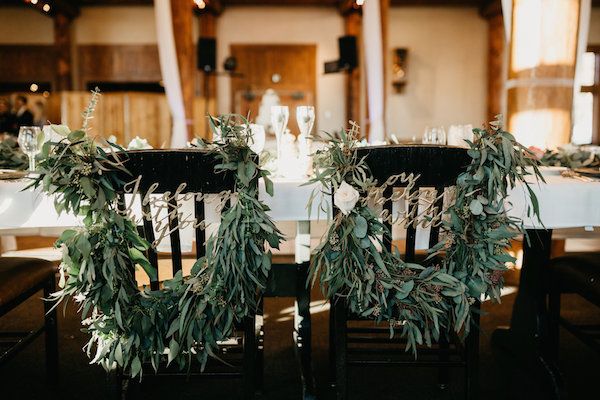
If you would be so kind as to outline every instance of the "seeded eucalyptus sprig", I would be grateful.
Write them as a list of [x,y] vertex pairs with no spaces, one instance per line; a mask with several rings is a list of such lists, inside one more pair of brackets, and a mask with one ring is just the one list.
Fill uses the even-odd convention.
[[[515,261],[507,254],[509,240],[515,237],[521,227],[518,220],[507,217],[504,204],[508,190],[518,182],[524,183],[528,174],[542,179],[534,155],[515,141],[513,136],[501,129],[501,125],[496,120],[489,130],[475,129],[476,142],[470,144],[469,154],[473,160],[466,172],[459,176],[457,182],[457,201],[448,211],[451,218],[445,225],[446,238],[431,250],[431,255],[424,265],[403,262],[397,250],[388,251],[381,238],[390,233],[369,206],[367,201],[369,190],[377,186],[365,162],[356,155],[358,128],[354,125],[338,139],[332,137],[327,148],[317,153],[315,169],[317,174],[313,181],[323,184],[325,195],[331,195],[346,184],[359,193],[359,199],[351,210],[342,210],[334,217],[322,242],[315,251],[311,268],[311,276],[313,283],[319,278],[325,295],[331,302],[344,301],[350,313],[379,321],[388,321],[391,333],[398,332],[407,339],[407,348],[416,353],[417,345],[434,343],[440,336],[452,332],[467,335],[470,329],[471,307],[484,293],[498,300],[502,281],[501,272],[506,269],[504,262]],[[536,214],[537,206],[534,194],[530,192]]]
[[18,145],[17,141],[10,137],[9,137],[0,142],[0,169],[8,169],[23,170],[27,169],[28,165],[28,157],[20,149]]
[[468,286],[473,296],[482,293],[500,302],[500,290],[503,285],[503,273],[506,269],[506,263],[511,263],[516,260],[508,253],[510,242],[523,232],[522,221],[518,218],[508,216],[505,209],[511,206],[506,203],[509,191],[519,183],[527,189],[532,207],[530,211],[539,217],[539,206],[535,194],[531,189],[528,182],[532,180],[545,181],[539,170],[539,162],[533,153],[516,141],[513,135],[503,130],[502,122],[499,116],[487,129],[474,129],[476,142],[469,142],[468,154],[473,159],[467,170],[458,177],[457,182],[456,200],[448,211],[449,218],[444,222],[444,228],[450,235],[431,250],[435,253],[446,252],[445,262],[446,268]]
[[[234,171],[236,178],[237,200],[223,211],[218,233],[208,240],[206,256],[198,259],[193,268],[191,278],[186,280],[179,304],[179,314],[173,322],[169,332],[171,336],[170,349],[177,348],[181,350],[178,359],[179,366],[185,366],[190,358],[195,358],[204,366],[209,356],[214,355],[218,347],[217,342],[231,336],[236,324],[256,312],[257,300],[266,286],[267,278],[271,269],[271,251],[265,247],[267,242],[271,248],[278,248],[283,236],[266,212],[270,209],[258,199],[259,178],[264,179],[269,195],[273,193],[268,171],[261,169],[258,164],[258,156],[247,146],[252,139],[248,130],[249,122],[240,116],[225,115],[218,118],[209,117],[211,127],[220,139],[212,144],[200,143],[215,154],[220,163],[215,167],[216,171]],[[212,321],[212,325],[205,322]]]

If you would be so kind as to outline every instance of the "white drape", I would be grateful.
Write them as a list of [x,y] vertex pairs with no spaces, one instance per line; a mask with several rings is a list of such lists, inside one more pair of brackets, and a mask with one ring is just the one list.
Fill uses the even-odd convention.
[[369,143],[385,140],[384,103],[384,75],[383,54],[382,31],[380,5],[380,1],[366,1],[363,6],[363,39],[365,59],[365,63],[370,126],[369,131]]
[[187,133],[185,109],[178,64],[173,28],[170,0],[154,0],[155,19],[161,72],[167,99],[171,113],[172,121],[171,144],[171,148],[180,148],[185,147],[187,140]]
[[580,0],[580,6],[579,25],[577,49],[576,67],[574,81],[574,95],[579,92],[582,84],[583,64],[583,58],[584,54],[587,50],[589,30],[591,14],[591,0]]
[[512,10],[513,0],[501,0],[502,12],[505,31],[506,42],[509,43],[511,38],[512,28]]

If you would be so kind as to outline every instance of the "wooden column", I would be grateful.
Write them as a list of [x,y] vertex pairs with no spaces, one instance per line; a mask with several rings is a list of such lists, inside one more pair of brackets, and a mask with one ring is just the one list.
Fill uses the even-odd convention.
[[[216,38],[217,16],[210,12],[203,12],[198,15],[200,33],[200,37],[212,38]],[[200,76],[200,92],[202,97],[208,100],[215,101],[217,95],[216,78],[216,74],[207,74],[203,72],[199,72]]]
[[505,77],[504,66],[506,43],[506,37],[501,2],[498,0],[492,2],[485,8],[481,10],[481,15],[488,21],[488,49],[487,72],[487,120],[492,121],[495,116],[503,112],[504,85]]
[[570,142],[571,132],[571,114],[579,20],[580,0],[548,0],[540,3],[523,0],[513,0],[512,22],[507,83],[507,113],[508,127],[520,142],[527,146],[553,147]]
[[193,11],[193,2],[178,0],[171,0],[171,6],[173,29],[175,43],[184,104],[188,134],[188,138],[192,139],[194,135],[192,130],[193,118],[193,109],[195,82],[194,47],[192,33]]
[[389,90],[388,86],[389,86],[388,78],[390,75],[389,71],[391,67],[389,53],[390,53],[388,36],[389,34],[389,18],[390,0],[380,0],[380,12],[382,32],[382,43],[383,65],[383,71],[384,75],[383,79],[384,83],[384,122],[387,128],[387,111],[386,107]]
[[72,90],[72,70],[71,47],[71,19],[63,13],[57,13],[54,17],[54,29],[56,56],[57,67],[56,82],[56,90],[61,91]]
[[346,121],[354,121],[360,124],[361,116],[361,64],[362,56],[362,15],[358,10],[354,10],[344,15],[345,29],[345,35],[355,35],[357,39],[357,54],[358,66],[346,75]]

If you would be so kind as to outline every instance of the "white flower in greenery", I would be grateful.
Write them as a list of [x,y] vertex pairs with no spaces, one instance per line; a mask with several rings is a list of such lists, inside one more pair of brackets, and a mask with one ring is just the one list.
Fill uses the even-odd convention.
[[130,150],[137,150],[148,149],[152,149],[153,147],[149,145],[147,139],[139,138],[141,137],[137,136],[128,144],[127,149]]
[[62,290],[65,287],[66,283],[65,269],[67,268],[66,264],[62,263],[61,263],[59,267],[59,276],[60,274],[58,285]]
[[359,199],[359,192],[353,187],[344,181],[337,189],[334,194],[334,203],[340,210],[344,215],[348,215],[354,208],[356,204]]

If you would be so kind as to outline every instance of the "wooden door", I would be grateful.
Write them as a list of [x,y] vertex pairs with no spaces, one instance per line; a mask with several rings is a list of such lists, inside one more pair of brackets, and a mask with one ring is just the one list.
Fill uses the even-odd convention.
[[274,89],[280,99],[281,105],[286,105],[290,107],[290,115],[288,127],[294,135],[299,133],[295,116],[296,105],[309,105],[316,106],[316,45],[311,44],[307,45],[288,45],[284,44],[272,45],[260,45],[232,44],[230,48],[232,56],[237,59],[240,76],[232,78],[231,91],[231,108],[236,113],[244,115],[250,115],[250,119],[254,121],[257,117],[262,96],[267,89]]

